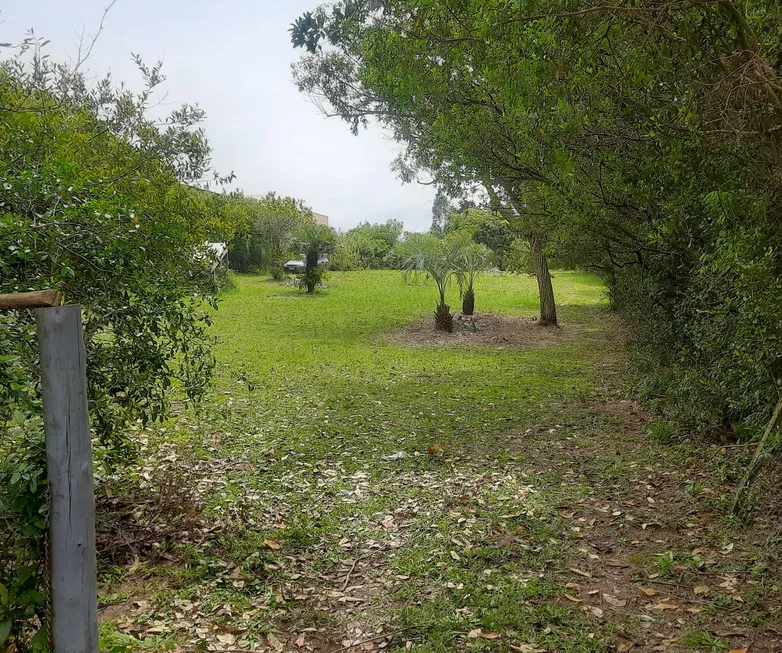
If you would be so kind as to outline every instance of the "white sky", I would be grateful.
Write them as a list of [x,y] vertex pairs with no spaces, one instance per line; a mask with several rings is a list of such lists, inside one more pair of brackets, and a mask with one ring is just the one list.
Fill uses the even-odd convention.
[[[346,124],[335,118],[327,119],[293,86],[289,65],[303,53],[291,47],[287,27],[302,12],[316,8],[321,0],[118,0],[105,19],[104,29],[85,68],[97,75],[111,71],[116,82],[124,81],[137,88],[139,77],[131,60],[131,52],[140,54],[148,64],[164,59],[166,102],[172,109],[185,102],[197,104],[207,111],[206,131],[212,147],[214,165],[222,174],[232,170],[238,175],[234,186],[253,196],[272,190],[303,199],[315,211],[329,215],[331,225],[345,230],[364,220],[375,222],[392,218],[401,219],[409,230],[427,230],[431,222],[432,187],[401,184],[389,167],[399,148],[375,126],[353,137]],[[56,61],[75,54],[79,33],[95,34],[108,0],[5,0],[0,6],[0,42],[20,42],[29,28],[52,41],[46,49]]]

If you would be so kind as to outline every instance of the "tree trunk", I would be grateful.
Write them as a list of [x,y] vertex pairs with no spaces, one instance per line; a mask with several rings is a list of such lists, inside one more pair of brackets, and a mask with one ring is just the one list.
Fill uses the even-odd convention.
[[453,317],[450,311],[450,307],[442,300],[436,304],[435,319],[435,329],[441,331],[451,333],[453,330]]
[[[557,326],[556,306],[548,263],[543,251],[539,236],[532,235],[529,240],[530,252],[539,289],[540,305],[540,316],[539,325],[544,326]],[[520,219],[524,214],[523,206],[519,203],[512,187],[505,187],[510,203]],[[499,199],[490,184],[485,184],[492,201],[500,205]]]
[[547,260],[542,250],[542,245],[538,236],[532,236],[529,242],[531,255],[538,284],[540,301],[540,317],[539,324],[543,326],[557,326],[557,321],[556,307],[551,277]]
[[463,315],[470,316],[474,315],[475,297],[474,291],[471,287],[463,294],[462,311]]
[[305,256],[305,274],[306,292],[309,294],[314,294],[318,281],[317,274],[316,274],[318,262],[318,252],[308,252]]

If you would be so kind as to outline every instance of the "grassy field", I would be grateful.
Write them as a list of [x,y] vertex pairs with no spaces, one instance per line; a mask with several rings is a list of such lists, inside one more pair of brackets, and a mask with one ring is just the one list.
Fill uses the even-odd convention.
[[[733,482],[732,459],[715,448],[670,443],[671,433],[658,424],[647,435],[649,416],[625,395],[625,339],[597,278],[573,271],[554,274],[562,328],[540,329],[518,319],[521,340],[471,341],[472,332],[432,342],[427,326],[437,297],[433,284],[405,284],[398,272],[331,273],[326,288],[311,297],[261,276],[239,276],[215,317],[219,377],[213,398],[197,416],[187,410],[162,428],[138,430],[142,463],[128,476],[105,479],[100,505],[132,504],[121,524],[104,525],[102,612],[104,639],[118,649],[145,639],[150,648],[166,641],[201,650],[267,650],[368,651],[379,649],[502,651],[715,650],[774,650],[780,587],[765,567],[755,534],[721,517]],[[535,279],[523,276],[485,276],[477,285],[477,312],[534,318],[537,305]]]

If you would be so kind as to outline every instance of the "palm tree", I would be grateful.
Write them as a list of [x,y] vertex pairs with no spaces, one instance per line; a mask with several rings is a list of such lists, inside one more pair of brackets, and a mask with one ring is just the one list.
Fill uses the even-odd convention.
[[490,255],[490,251],[483,245],[471,241],[455,244],[453,258],[456,268],[454,273],[460,288],[462,300],[462,314],[470,316],[474,314],[475,299],[474,284],[478,276],[486,270]]
[[435,328],[440,331],[453,332],[453,317],[445,300],[446,293],[449,282],[456,270],[452,250],[446,248],[442,241],[431,235],[423,234],[409,237],[399,248],[401,270],[405,272],[406,277],[414,276],[424,272],[434,280],[437,286],[439,295],[435,313]]
[[335,231],[328,226],[311,223],[299,228],[294,235],[294,246],[302,255],[305,265],[305,271],[299,275],[298,282],[300,286],[306,288],[306,292],[310,294],[314,292],[322,277],[322,271],[319,266],[319,261],[334,250],[337,241]]

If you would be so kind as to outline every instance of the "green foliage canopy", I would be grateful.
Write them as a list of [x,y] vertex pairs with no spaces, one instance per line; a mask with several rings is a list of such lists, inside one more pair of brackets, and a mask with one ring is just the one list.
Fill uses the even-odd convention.
[[284,275],[283,264],[297,253],[291,249],[292,235],[296,229],[313,221],[312,212],[302,201],[289,197],[279,197],[273,191],[259,199],[245,197],[239,194],[220,196],[218,201],[227,206],[229,210],[239,212],[241,216],[240,223],[229,246],[229,259],[233,268],[241,272],[257,270],[271,273],[275,279],[281,279]]
[[[126,424],[164,419],[174,392],[197,403],[208,387],[214,365],[208,328],[217,290],[210,251],[204,246],[214,231],[212,216],[201,194],[188,185],[203,182],[209,170],[209,146],[199,125],[204,112],[186,104],[161,120],[148,115],[154,90],[163,80],[159,64],[151,68],[137,61],[145,86],[139,93],[114,88],[108,78],[89,86],[76,70],[50,62],[37,41],[28,41],[18,54],[0,65],[0,146],[4,155],[0,170],[0,294],[51,288],[60,290],[68,303],[81,303],[83,310],[91,423],[99,443],[98,460],[113,466],[132,457],[133,443],[126,438]],[[0,313],[0,558],[5,562],[0,568],[0,635],[13,638],[18,650],[29,644],[30,629],[43,609],[41,553],[45,520],[44,490],[46,486],[37,349],[32,311]],[[35,642],[46,641],[45,632],[40,631]]]
[[778,311],[782,236],[779,217],[782,191],[778,151],[782,128],[782,61],[780,43],[781,6],[772,0],[637,3],[614,7],[590,0],[565,0],[554,5],[542,0],[466,0],[462,2],[349,0],[316,12],[310,25],[294,24],[295,42],[314,53],[297,64],[296,79],[301,90],[321,98],[356,131],[375,118],[408,147],[396,168],[410,179],[422,168],[453,196],[482,184],[507,223],[563,260],[599,270],[609,284],[613,305],[624,308],[656,362],[653,375],[679,415],[700,424],[765,422],[778,396],[782,374],[782,324]]
[[393,251],[402,234],[404,227],[401,221],[390,219],[383,223],[371,224],[367,222],[362,223],[343,234],[339,234],[338,243],[331,264],[331,268],[345,270],[374,269],[393,267]]

